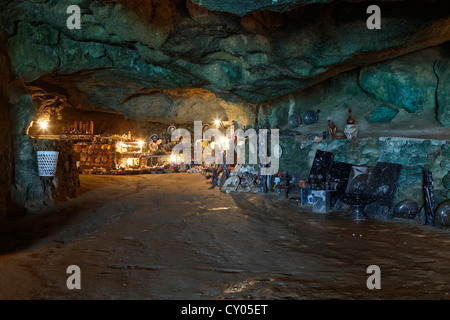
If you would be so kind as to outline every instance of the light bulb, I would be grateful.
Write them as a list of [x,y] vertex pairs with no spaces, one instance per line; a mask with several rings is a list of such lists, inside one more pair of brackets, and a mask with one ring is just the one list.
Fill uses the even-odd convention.
[[39,124],[42,129],[45,130],[48,128],[48,121],[44,120],[42,120],[38,121]]
[[228,149],[230,144],[230,140],[228,138],[224,137],[223,136],[220,140],[220,142],[226,151]]

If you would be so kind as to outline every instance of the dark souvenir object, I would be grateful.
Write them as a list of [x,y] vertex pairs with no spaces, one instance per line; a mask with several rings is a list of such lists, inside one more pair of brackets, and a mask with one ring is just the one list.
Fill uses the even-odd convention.
[[213,170],[212,183],[213,187],[218,186],[218,170],[216,169],[217,170]]
[[224,175],[225,175],[226,179],[229,179],[230,177],[230,172],[229,168],[226,164],[222,164],[221,166],[221,170]]
[[267,193],[269,190],[267,186],[267,176],[265,175],[259,175],[258,178],[258,191],[261,193]]
[[303,118],[303,123],[306,125],[310,125],[316,123],[318,120],[318,115],[316,111],[312,110],[308,110],[304,113]]
[[172,125],[173,126],[169,126],[167,130],[167,133],[170,135],[174,134],[173,133],[176,129],[176,127]]
[[294,136],[302,135],[302,133],[297,131],[288,129],[282,130],[280,128],[279,133],[280,138],[281,136],[285,136],[296,137]]
[[[309,190],[309,194],[307,196],[306,200],[312,204],[312,208],[313,212],[319,212],[324,213],[328,212],[331,208],[331,194],[335,191],[327,190]],[[303,194],[302,197],[303,199]]]
[[417,203],[414,200],[408,199],[404,200],[403,200],[396,205],[393,211],[393,213],[394,217],[408,219],[414,219],[417,215],[419,211],[419,207]]
[[279,195],[286,199],[288,199],[288,194],[289,190],[291,187],[289,184],[289,180],[290,180],[288,175],[287,172],[283,172],[281,176],[279,177],[280,181],[277,185],[276,187],[279,193]]
[[260,169],[259,170],[258,187],[259,192],[263,193],[267,193],[268,189],[269,191],[267,180],[268,180],[268,176],[266,175],[261,175],[261,168],[262,168],[265,166],[260,163],[259,165]]
[[334,136],[333,139],[346,139],[346,136],[344,132],[339,130],[338,132],[337,130]]
[[333,121],[329,120],[328,121],[328,127],[327,129],[329,138],[331,138],[332,139],[336,133],[337,129]]
[[275,182],[274,181],[274,175],[269,175],[265,176],[266,178],[266,182],[268,191],[273,191]]
[[421,207],[421,208],[418,213],[417,217],[420,223],[425,224],[426,224],[426,220],[425,207]]
[[400,173],[403,165],[390,163],[378,162],[373,171],[371,177],[369,185],[372,193],[378,196],[383,199],[383,204],[390,205],[395,195],[396,190]]
[[302,121],[301,117],[297,114],[293,114],[289,116],[288,121],[289,127],[293,129],[299,127],[302,123]]
[[359,166],[354,164],[351,169],[350,175],[348,181],[346,192],[351,193],[360,192],[369,193],[369,182],[372,168],[364,165]]
[[232,176],[226,181],[221,189],[222,192],[228,193],[235,192],[237,189],[240,183],[240,178],[237,176]]
[[346,123],[347,123],[344,128],[344,132],[347,139],[352,140],[356,138],[358,134],[359,130],[358,125],[356,125],[356,121],[352,115],[352,110],[350,107],[348,111],[349,113]]
[[356,121],[352,115],[352,110],[350,107],[348,111],[349,113],[347,120],[347,124],[355,124],[356,122]]
[[338,208],[342,205],[340,199],[346,191],[348,184],[353,165],[351,164],[340,162],[334,162],[330,171],[330,182],[332,190],[337,190],[337,192],[332,194],[331,205]]
[[369,185],[369,193],[377,197],[376,201],[372,203],[365,208],[367,215],[380,218],[387,219],[389,218],[397,188],[398,181],[402,167],[402,165],[382,162],[378,162],[371,175]]
[[431,171],[425,170],[424,171],[424,190],[425,202],[424,206],[425,208],[426,224],[432,226],[436,225],[435,224],[435,212],[434,193],[433,180]]
[[347,139],[351,140],[356,139],[357,135],[358,135],[359,129],[357,125],[355,124],[347,124],[344,128],[344,133]]
[[440,204],[438,206],[435,212],[435,218],[437,223],[443,226],[450,226],[450,199],[446,200]]
[[230,174],[228,166],[225,164],[221,164],[218,169],[217,172],[219,176],[218,183],[219,188],[222,188],[226,181],[230,178]]
[[310,172],[308,183],[312,189],[313,186],[315,190],[316,189],[321,189],[322,187],[321,185],[326,182],[326,177],[330,175],[333,162],[334,158],[334,154],[326,151],[317,150]]
[[342,201],[352,207],[352,215],[353,219],[358,220],[364,220],[367,216],[364,208],[369,204],[373,202],[377,199],[375,196],[366,193],[358,192],[352,193],[347,193],[342,197]]
[[348,163],[338,162],[333,162],[332,167],[330,171],[330,175],[331,175],[330,181],[337,184],[336,188],[340,193],[344,193],[347,188],[348,183],[352,169],[353,165]]

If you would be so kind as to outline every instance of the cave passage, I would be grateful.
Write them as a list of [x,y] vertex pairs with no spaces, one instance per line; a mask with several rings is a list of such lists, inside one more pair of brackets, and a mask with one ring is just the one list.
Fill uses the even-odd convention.
[[[357,223],[351,218],[347,209],[337,210],[328,214],[314,213],[308,208],[301,208],[296,200],[286,201],[273,194],[243,193],[224,193],[206,186],[204,177],[198,174],[175,173],[163,175],[117,176],[82,175],[82,192],[79,196],[23,221],[22,237],[30,241],[18,244],[13,252],[3,253],[0,258],[1,299],[216,299],[448,299],[450,231],[398,220],[384,221],[361,221]],[[82,271],[81,290],[68,290],[66,268],[71,265],[78,265]],[[368,277],[367,268],[372,265],[380,266],[381,273],[381,290],[369,290],[366,284]]]
[[[383,0],[374,5],[370,1],[302,0],[123,0],[77,1],[8,0],[0,2],[0,299],[215,299],[449,299],[450,187],[450,14],[447,0]],[[71,286],[67,270],[74,270]],[[81,271],[81,284],[75,274]]]

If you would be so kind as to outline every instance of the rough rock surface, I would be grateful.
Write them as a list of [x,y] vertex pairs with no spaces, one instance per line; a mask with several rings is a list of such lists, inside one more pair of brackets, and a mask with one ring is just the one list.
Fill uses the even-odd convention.
[[249,0],[245,1],[233,0],[229,1],[207,0],[193,0],[193,3],[203,6],[211,10],[227,12],[239,15],[246,15],[253,12],[259,12],[257,11],[267,10],[279,12],[288,11],[296,6],[320,3],[332,2],[334,0]]
[[0,219],[6,215],[9,204],[9,188],[12,181],[12,173],[13,151],[12,136],[11,132],[12,128],[12,122],[10,116],[10,106],[8,96],[8,90],[7,85],[10,80],[9,65],[8,67],[7,55],[4,48],[1,44],[1,34],[0,36],[0,111],[2,116],[0,118],[0,135],[3,137],[0,140]]
[[[84,191],[80,197],[50,208],[38,216],[31,216],[12,228],[0,227],[0,283],[0,300],[197,300],[199,305],[209,299],[231,305],[233,300],[391,300],[448,299],[450,230],[419,225],[410,220],[366,221],[355,223],[346,209],[326,214],[314,213],[308,208],[299,207],[296,201],[287,201],[272,194],[235,193],[227,194],[205,186],[205,179],[199,174],[174,174],[131,176],[82,176]],[[382,290],[368,290],[366,268],[377,261],[382,262]],[[81,290],[67,290],[66,283],[68,278],[67,267],[76,263],[81,269]],[[180,318],[180,308],[163,309],[167,318]],[[277,319],[292,318],[290,310],[283,317],[271,307],[268,312],[277,313]],[[193,315],[192,319],[208,318]],[[215,312],[213,319],[221,313]]]
[[[250,13],[265,10],[280,12],[289,11],[296,7],[314,4],[320,4],[332,2],[336,0],[246,0],[245,2],[238,0],[230,0],[226,1],[216,0],[193,0],[194,3],[205,7],[211,10],[223,11],[240,15],[246,15]],[[388,1],[400,1],[398,0],[385,0]],[[352,2],[357,2],[358,0],[354,0]],[[365,0],[359,0],[359,1],[363,2]]]
[[[14,169],[14,182],[11,188],[11,194],[12,200],[20,209],[29,209],[63,201],[76,196],[80,185],[78,173],[76,166],[76,155],[73,150],[73,146],[70,142],[58,141],[39,140],[31,139],[26,133],[29,124],[34,116],[35,110],[30,95],[24,94],[16,97],[12,108],[13,112],[12,117],[13,121]],[[40,177],[38,170],[37,155],[36,151],[58,151],[60,155],[58,160],[55,177]]]
[[[50,196],[56,199],[64,199],[38,181],[31,157],[36,149],[24,131],[32,120],[43,107],[58,108],[69,106],[82,110],[101,111],[123,115],[129,119],[156,123],[181,125],[197,120],[208,122],[216,118],[235,120],[238,124],[286,128],[288,116],[295,112],[301,114],[310,109],[321,111],[317,125],[300,127],[301,133],[322,133],[328,119],[333,119],[338,127],[342,129],[349,106],[353,109],[362,135],[377,137],[414,137],[420,135],[443,141],[448,139],[450,122],[449,84],[450,80],[450,13],[447,0],[381,1],[382,30],[369,30],[366,26],[368,1],[294,0],[235,1],[197,0],[76,0],[47,1],[37,0],[19,0],[0,2],[0,61],[1,71],[0,106],[5,117],[0,120],[2,134],[0,163],[6,170],[0,177],[2,191],[11,183],[13,200],[22,205]],[[80,29],[69,30],[66,23],[69,16],[66,9],[73,4],[79,5],[82,13]],[[435,169],[444,177],[449,164],[438,156],[428,153]],[[10,196],[3,191],[0,199],[0,216]],[[71,194],[72,187],[68,186],[60,195]],[[76,185],[77,178],[73,174],[70,185]],[[408,146],[403,153],[415,153]],[[45,96],[45,107],[38,101]],[[376,117],[366,118],[374,112]]]
[[440,123],[445,126],[450,126],[450,96],[449,91],[450,85],[450,59],[448,58],[450,55],[450,46],[446,46],[445,51],[447,55],[445,61],[444,59],[436,60],[434,66],[434,71],[437,79],[436,101],[438,106],[437,111],[437,118]]
[[[373,65],[362,70],[360,78],[360,83],[363,89],[372,94],[379,99],[400,106],[408,112],[413,113],[427,109],[433,109],[435,102],[434,96],[436,88],[436,78],[433,73],[433,65],[423,61],[428,59],[428,55],[423,51],[424,59],[418,59],[417,55],[413,55],[404,57],[387,62],[380,65]],[[419,61],[407,61],[412,58]]]
[[373,110],[366,116],[366,120],[371,123],[376,122],[386,122],[390,121],[397,115],[398,111],[398,110],[395,109],[387,106],[381,106]]
[[[47,2],[29,0],[3,3],[2,16],[6,29],[13,73],[15,77],[28,84],[39,79],[66,93],[72,106],[123,113],[132,119],[180,122],[192,119],[185,116],[186,111],[196,113],[197,100],[205,101],[208,107],[200,106],[206,119],[217,112],[231,119],[235,113],[239,121],[251,123],[253,108],[248,104],[258,104],[299,90],[348,70],[399,56],[403,54],[443,43],[450,40],[450,13],[444,9],[448,1],[415,1],[413,6],[401,1],[382,3],[383,23],[382,30],[369,30],[366,26],[368,2],[349,3],[341,2],[307,5],[315,1],[255,1],[243,2],[223,1],[219,6],[234,7],[241,14],[254,12],[243,16],[213,11],[185,0],[163,1],[79,1],[83,16],[81,30],[70,30],[66,28],[67,8],[74,1]],[[218,1],[195,1],[213,10]],[[282,12],[260,11],[268,7]],[[229,103],[217,102],[225,98]]]
[[[80,187],[79,175],[76,166],[77,155],[73,151],[73,145],[67,142],[63,142],[46,140],[30,140],[23,143],[21,152],[22,157],[16,165],[20,166],[16,172],[19,176],[16,181],[12,194],[14,201],[24,209],[37,209],[55,203],[63,202],[76,196]],[[39,177],[37,158],[37,151],[59,151],[55,177]]]
[[[448,90],[450,63],[450,43],[418,51],[398,58],[362,67],[357,70],[346,72],[310,87],[298,91],[292,94],[273,100],[259,108],[258,117],[260,126],[287,128],[289,115],[296,113],[302,116],[307,109],[320,110],[319,120],[316,126],[304,126],[296,130],[304,133],[321,131],[327,127],[327,120],[331,120],[341,129],[345,124],[347,117],[347,111],[350,106],[362,133],[368,136],[391,136],[408,134],[412,137],[416,137],[420,133],[431,138],[430,133],[438,140],[450,138],[450,131],[444,127],[449,125],[449,115]],[[396,124],[390,124],[394,119]]]

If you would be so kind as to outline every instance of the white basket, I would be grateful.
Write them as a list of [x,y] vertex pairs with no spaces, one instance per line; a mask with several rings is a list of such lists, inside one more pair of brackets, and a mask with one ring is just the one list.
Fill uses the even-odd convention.
[[57,163],[58,156],[59,152],[53,151],[37,151],[37,157],[39,173],[39,176],[44,177],[53,177],[55,174]]

